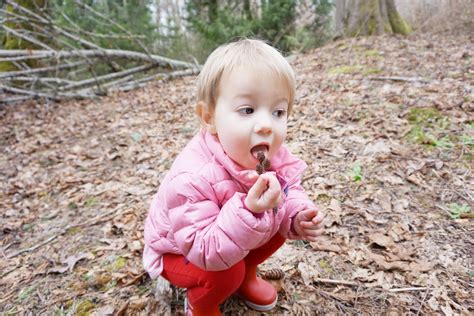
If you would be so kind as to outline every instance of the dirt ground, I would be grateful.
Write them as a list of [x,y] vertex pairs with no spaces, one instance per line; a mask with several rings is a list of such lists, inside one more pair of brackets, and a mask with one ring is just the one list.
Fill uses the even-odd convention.
[[[273,281],[279,290],[279,305],[269,314],[306,315],[434,315],[472,315],[474,311],[473,223],[474,201],[473,161],[474,157],[474,39],[472,35],[428,34],[406,37],[387,36],[342,40],[305,54],[290,57],[298,78],[297,100],[289,124],[288,147],[309,164],[302,183],[309,194],[327,215],[326,232],[319,242],[290,241],[260,268],[265,278],[278,277]],[[193,109],[195,97],[194,76],[167,82],[156,82],[142,89],[97,99],[56,103],[30,103],[0,107],[0,208],[1,212],[0,315],[136,315],[157,314],[180,315],[183,311],[183,292],[173,288],[169,296],[157,295],[155,280],[150,280],[142,269],[143,224],[150,200],[176,155],[199,128]],[[221,308],[226,315],[259,315],[245,307],[237,298],[231,298]]]

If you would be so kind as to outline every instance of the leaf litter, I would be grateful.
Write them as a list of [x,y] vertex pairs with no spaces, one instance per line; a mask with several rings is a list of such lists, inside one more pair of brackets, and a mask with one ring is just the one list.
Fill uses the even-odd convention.
[[[407,37],[387,36],[341,40],[292,59],[298,78],[298,95],[289,124],[288,147],[309,164],[302,182],[308,193],[327,215],[326,230],[319,242],[289,241],[270,259],[261,266],[261,275],[270,279],[279,290],[279,304],[270,314],[308,315],[329,314],[373,315],[378,314],[465,315],[474,313],[473,284],[473,216],[453,216],[462,206],[463,214],[473,212],[474,105],[473,74],[473,35],[453,34],[424,34]],[[142,267],[143,225],[149,202],[175,157],[200,127],[193,110],[195,77],[188,77],[166,82],[157,82],[139,90],[111,95],[100,99],[53,103],[29,103],[0,109],[0,205],[1,211],[0,311],[4,314],[63,314],[98,315],[179,314],[183,312],[183,291],[149,279]],[[257,315],[232,297],[221,308],[229,315]],[[157,287],[166,289],[167,295],[161,296]]]

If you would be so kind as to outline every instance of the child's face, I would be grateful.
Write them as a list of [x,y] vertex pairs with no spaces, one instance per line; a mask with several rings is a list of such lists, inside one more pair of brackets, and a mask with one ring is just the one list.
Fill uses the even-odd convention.
[[256,156],[258,151],[263,151],[270,160],[278,150],[286,138],[289,91],[283,79],[279,78],[267,69],[256,69],[242,66],[222,76],[219,88],[219,94],[211,124],[225,151],[232,159],[246,169],[254,169],[258,163]]

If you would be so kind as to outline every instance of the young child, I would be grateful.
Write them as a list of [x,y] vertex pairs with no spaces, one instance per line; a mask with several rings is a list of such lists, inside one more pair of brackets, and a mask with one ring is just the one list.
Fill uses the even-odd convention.
[[[307,165],[291,154],[283,144],[287,133],[287,119],[292,109],[295,92],[295,79],[291,66],[276,49],[258,40],[244,39],[217,48],[208,58],[198,78],[198,102],[196,111],[203,127],[178,156],[153,199],[145,225],[144,266],[152,278],[163,277],[176,286],[187,289],[187,315],[220,315],[219,305],[234,293],[240,296],[248,306],[258,311],[268,311],[276,305],[277,294],[273,286],[256,275],[257,266],[279,249],[286,239],[305,239],[314,242],[323,230],[323,215],[308,198],[300,184],[300,177]],[[268,172],[257,174],[256,167],[265,157],[271,165],[263,161]]]

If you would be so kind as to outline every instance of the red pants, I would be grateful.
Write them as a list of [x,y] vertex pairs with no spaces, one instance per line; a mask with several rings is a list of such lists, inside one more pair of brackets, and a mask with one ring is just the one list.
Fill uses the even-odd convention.
[[183,255],[167,254],[164,255],[164,269],[161,275],[171,283],[178,287],[187,289],[187,296],[191,306],[205,309],[215,307],[222,303],[237,290],[238,290],[244,278],[246,266],[255,266],[263,262],[282,246],[285,240],[278,232],[269,242],[262,246],[249,252],[245,258],[234,265],[227,270],[217,271],[207,271],[200,268],[187,261]]

